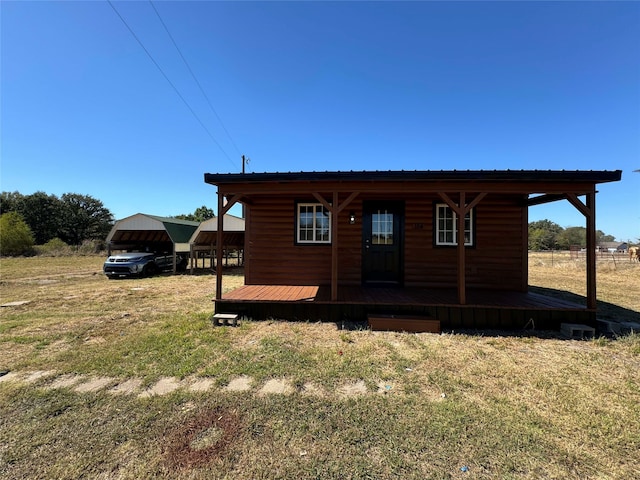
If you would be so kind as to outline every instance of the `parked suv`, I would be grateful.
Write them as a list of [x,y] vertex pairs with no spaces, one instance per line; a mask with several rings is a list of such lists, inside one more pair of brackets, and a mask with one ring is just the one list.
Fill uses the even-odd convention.
[[[112,255],[108,257],[103,266],[103,272],[110,278],[117,278],[135,276],[146,276],[155,274],[161,271],[172,270],[173,266],[173,256],[170,254],[158,254],[139,252],[131,252]],[[178,255],[176,259],[178,271],[184,271],[188,262],[184,256]]]

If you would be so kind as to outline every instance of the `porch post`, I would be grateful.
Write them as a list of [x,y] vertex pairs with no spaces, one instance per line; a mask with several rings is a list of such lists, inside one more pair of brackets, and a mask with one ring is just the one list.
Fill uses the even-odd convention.
[[333,207],[331,210],[331,226],[332,234],[331,243],[331,256],[332,260],[331,279],[331,301],[338,301],[338,216],[339,212],[338,205],[338,191],[333,191]]
[[522,240],[521,259],[521,292],[528,292],[529,285],[528,282],[528,265],[529,267],[528,258],[528,240],[529,206],[526,205],[527,195],[524,195],[525,204],[522,208],[522,213],[523,217],[522,222],[522,231],[521,235]]
[[458,264],[458,300],[461,305],[466,304],[466,272],[465,237],[465,214],[466,196],[463,190],[460,194],[459,205],[457,213],[457,242]]
[[595,191],[591,191],[586,196],[586,204],[588,212],[586,216],[586,222],[587,236],[586,240],[587,256],[587,307],[591,309],[596,309],[597,305],[596,278],[596,235],[595,212]]
[[596,286],[596,235],[595,212],[595,185],[586,195],[586,204],[582,203],[576,193],[567,193],[566,197],[568,201],[586,217],[586,262],[587,304],[587,308],[596,309],[597,305]]
[[338,219],[339,213],[357,197],[360,192],[356,191],[352,192],[346,200],[339,204],[339,195],[338,191],[334,191],[332,197],[332,203],[327,202],[319,192],[312,192],[312,195],[331,213],[331,290],[331,301],[338,301]]
[[177,259],[176,244],[177,243],[173,242],[173,247],[172,266],[172,273],[175,275],[177,272]]
[[218,210],[216,240],[216,300],[221,300],[222,296],[222,256],[223,222],[224,215],[223,211],[224,205],[224,197],[219,188],[218,193]]

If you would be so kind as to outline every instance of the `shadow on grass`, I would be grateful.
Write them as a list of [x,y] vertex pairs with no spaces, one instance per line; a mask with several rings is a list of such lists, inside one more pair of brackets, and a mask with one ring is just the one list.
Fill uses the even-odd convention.
[[[216,273],[215,268],[205,267],[206,268],[198,267],[194,267],[193,272],[188,266],[186,270],[187,271],[179,272],[175,275],[208,276],[215,277]],[[235,266],[223,266],[223,274],[226,276],[235,277],[244,276],[244,267],[240,267],[233,265]],[[174,275],[172,272],[167,272],[162,275],[169,276]]]
[[[455,334],[494,337],[506,336],[523,338],[530,337],[545,339],[568,339],[558,330],[541,330],[526,327],[522,329],[493,329],[443,328],[442,333],[447,334]],[[597,319],[620,324],[619,333],[625,334],[630,332],[630,327],[622,324],[629,322],[640,323],[640,312],[619,306],[608,302],[598,301],[597,306]],[[540,287],[530,286],[528,291],[538,294],[572,303],[578,306],[586,306],[586,297],[561,290]],[[338,330],[365,330],[369,329],[368,321],[341,321],[335,322]],[[610,332],[603,332],[597,331],[595,336],[603,336],[616,337]]]
[[[640,312],[625,308],[618,305],[602,301],[597,301],[597,319],[619,323],[628,322],[640,322]],[[582,306],[586,305],[586,297],[565,291],[547,288],[530,286],[529,290],[535,293],[572,302]]]
[[[487,337],[511,337],[526,338],[530,337],[544,339],[567,339],[561,335],[559,331],[527,329],[517,330],[493,329],[443,328],[441,335],[461,335]],[[343,322],[335,322],[338,329],[343,330],[352,331],[369,330],[369,326],[367,321],[347,321]],[[389,332],[401,333],[412,334],[412,332],[394,331]],[[432,333],[418,333],[421,335],[439,335]]]

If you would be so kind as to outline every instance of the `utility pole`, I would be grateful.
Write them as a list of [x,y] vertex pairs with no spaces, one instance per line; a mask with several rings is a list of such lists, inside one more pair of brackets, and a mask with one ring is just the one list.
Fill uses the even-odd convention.
[[[242,155],[242,173],[244,176],[245,172],[245,164],[249,162],[249,158],[246,158],[245,155]],[[244,220],[245,216],[245,207],[244,203],[241,203],[241,207],[242,207],[241,212],[241,216]]]

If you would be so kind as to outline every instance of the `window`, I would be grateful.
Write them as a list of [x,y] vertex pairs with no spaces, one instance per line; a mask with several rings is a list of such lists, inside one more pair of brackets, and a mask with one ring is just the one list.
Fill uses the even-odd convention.
[[[457,234],[457,215],[447,204],[436,204],[436,225],[435,229],[436,241],[436,245],[452,245],[456,246],[458,241]],[[473,208],[465,217],[464,242],[465,246],[473,246]]]
[[331,217],[329,212],[322,204],[308,203],[299,203],[297,206],[297,223],[296,242],[301,244],[324,243],[331,243]]
[[393,234],[393,228],[394,224],[393,219],[393,214],[387,210],[379,209],[371,214],[372,222],[371,230],[372,232],[372,245],[393,245],[394,241]]

